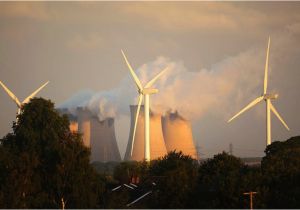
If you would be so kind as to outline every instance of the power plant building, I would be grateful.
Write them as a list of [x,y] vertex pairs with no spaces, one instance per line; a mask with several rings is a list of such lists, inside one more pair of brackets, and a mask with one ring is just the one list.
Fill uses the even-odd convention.
[[91,145],[91,124],[90,119],[92,115],[90,112],[90,111],[83,107],[78,107],[76,111],[78,118],[78,130],[82,135],[83,143],[86,147],[90,147]]
[[78,132],[82,134],[83,144],[91,149],[91,162],[96,161],[104,162],[113,161],[121,161],[121,158],[116,139],[115,135],[114,120],[113,118],[108,118],[102,121],[99,121],[98,118],[93,115],[87,108],[83,107],[77,107],[76,112],[77,118],[73,115],[66,109],[57,109],[62,114],[68,114],[70,121],[70,130],[73,132]]
[[[116,139],[114,123],[114,118],[107,118],[103,121],[99,121],[98,117],[94,116],[86,107],[78,107],[76,110],[76,115],[72,114],[66,109],[59,109],[58,111],[63,114],[68,114],[70,121],[70,130],[73,132],[78,132],[82,134],[83,144],[91,149],[91,161],[98,161],[102,162],[113,161],[121,161],[121,158]],[[172,113],[170,112],[163,116],[161,114],[150,112],[150,156],[152,160],[164,156],[169,152],[176,150],[178,152],[182,150],[183,154],[191,156],[192,158],[197,159],[197,151],[194,144],[191,125],[190,121],[186,120],[177,112]],[[129,137],[124,159],[126,161],[143,161],[145,156],[144,152],[145,148],[144,143],[144,106],[141,106],[137,125],[134,143],[132,148],[132,139],[136,114],[137,105],[131,105],[130,107],[131,117]]]
[[92,117],[90,118],[91,126],[91,137],[90,135],[91,143],[91,161],[98,161],[102,162],[113,161],[121,161],[121,158],[118,147],[115,134],[114,122],[114,118],[107,118],[103,121],[99,121],[97,117]]
[[[128,161],[130,160],[143,161],[145,156],[144,152],[145,148],[144,139],[144,106],[141,106],[137,124],[134,143],[132,152],[132,156],[131,154],[132,140],[136,115],[137,105],[130,105],[131,117],[131,122],[130,129],[129,138],[125,155],[124,160]],[[160,114],[156,114],[151,112],[150,115],[150,155],[151,159],[155,159],[163,156],[167,154],[167,152],[164,140],[162,131],[161,116]]]
[[181,151],[186,155],[190,155],[192,158],[197,159],[197,152],[194,144],[191,126],[191,123],[187,120],[185,119],[176,112],[173,113],[169,112],[163,117],[162,118],[162,128],[165,142],[166,146],[168,152],[176,150],[177,151]]

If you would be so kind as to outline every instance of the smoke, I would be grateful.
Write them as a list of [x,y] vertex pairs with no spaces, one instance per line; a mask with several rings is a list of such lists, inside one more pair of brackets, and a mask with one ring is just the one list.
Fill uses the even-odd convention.
[[[228,57],[215,64],[209,69],[204,68],[200,69],[187,69],[182,61],[173,61],[169,58],[162,56],[157,57],[154,61],[144,64],[137,69],[136,72],[143,86],[163,69],[169,66],[169,68],[157,81],[152,87],[159,89],[158,93],[150,96],[151,110],[155,112],[165,113],[171,111],[177,111],[183,116],[191,120],[196,120],[200,118],[205,114],[223,113],[224,118],[228,118],[252,100],[262,94],[265,58],[267,43],[267,38],[266,42],[234,56]],[[64,103],[59,107],[73,109],[79,106],[85,106],[95,115],[101,120],[110,117],[117,117],[121,115],[129,115],[129,104],[136,104],[138,95],[135,84],[128,71],[127,75],[121,82],[119,86],[113,89],[99,92],[87,91],[80,92]],[[273,46],[271,41],[271,59],[280,53],[281,43],[286,43],[282,37],[278,37],[279,42]],[[269,70],[272,75],[272,67],[277,62],[272,59]]]
[[[177,111],[184,117],[192,120],[200,118],[205,113],[209,112],[226,111],[223,109],[228,107],[228,101],[233,100],[234,104],[244,100],[243,95],[248,95],[261,84],[263,73],[263,62],[245,62],[258,53],[254,50],[250,50],[235,57],[230,57],[215,65],[210,69],[202,69],[199,71],[190,71],[184,66],[183,62],[175,62],[168,58],[161,56],[155,60],[145,64],[138,68],[136,72],[143,86],[163,69],[167,67],[169,68],[153,86],[159,90],[159,93],[150,96],[151,110],[155,112],[163,113],[171,111]],[[97,92],[89,91],[81,91],[59,106],[62,108],[69,108],[73,113],[77,106],[86,106],[94,115],[98,116],[100,121],[108,117],[116,117],[129,114],[129,105],[136,103],[138,94],[133,80],[128,73],[127,77],[123,79],[119,86],[111,90]],[[233,96],[238,96],[236,100]]]

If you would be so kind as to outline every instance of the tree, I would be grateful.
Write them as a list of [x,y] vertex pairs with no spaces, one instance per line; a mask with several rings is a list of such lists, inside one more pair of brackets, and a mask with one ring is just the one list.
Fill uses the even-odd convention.
[[277,141],[268,146],[265,151],[266,155],[263,159],[261,166],[264,177],[264,185],[268,188],[269,192],[267,199],[267,206],[270,208],[300,208],[300,199],[299,201],[300,190],[300,136],[296,136],[291,138],[286,141],[282,142]]
[[149,170],[149,179],[153,179],[157,185],[153,189],[153,194],[149,197],[148,201],[147,208],[190,208],[189,199],[193,190],[195,186],[194,184],[197,178],[197,161],[188,156],[185,155],[181,152],[174,151],[169,153],[165,156],[151,162]]
[[211,159],[206,160],[205,162],[201,164],[199,170],[199,174],[197,184],[197,189],[194,194],[195,198],[192,202],[196,208],[244,208],[243,199],[243,176],[246,172],[246,168],[240,159],[228,154],[224,152],[223,153],[216,155]]
[[90,150],[83,145],[81,137],[78,133],[72,133],[69,129],[69,122],[67,116],[60,116],[58,112],[54,109],[54,105],[51,101],[40,98],[34,98],[30,102],[22,107],[21,113],[18,117],[18,124],[14,124],[13,129],[13,133],[8,135],[1,140],[1,149],[5,151],[10,158],[9,160],[1,155],[1,163],[0,170],[4,170],[7,176],[2,182],[1,191],[4,192],[4,198],[5,202],[2,207],[11,208],[60,208],[64,205],[67,208],[95,208],[99,199],[99,193],[102,187],[97,180],[97,175],[95,171],[89,163]]

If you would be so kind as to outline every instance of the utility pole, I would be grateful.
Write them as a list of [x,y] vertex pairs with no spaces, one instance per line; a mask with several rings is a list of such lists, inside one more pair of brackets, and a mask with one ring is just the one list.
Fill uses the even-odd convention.
[[242,193],[245,195],[249,195],[250,197],[250,209],[252,210],[253,208],[253,195],[258,193],[256,192],[251,191],[249,192]]

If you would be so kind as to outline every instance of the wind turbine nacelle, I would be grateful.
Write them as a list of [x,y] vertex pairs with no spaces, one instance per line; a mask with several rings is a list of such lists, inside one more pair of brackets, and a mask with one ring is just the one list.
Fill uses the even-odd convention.
[[145,95],[149,95],[153,94],[158,93],[158,89],[150,88],[145,88],[142,90],[142,94]]
[[265,101],[267,99],[277,99],[279,95],[277,94],[265,94],[264,97]]

